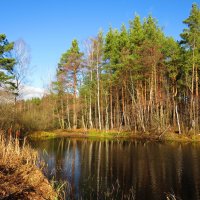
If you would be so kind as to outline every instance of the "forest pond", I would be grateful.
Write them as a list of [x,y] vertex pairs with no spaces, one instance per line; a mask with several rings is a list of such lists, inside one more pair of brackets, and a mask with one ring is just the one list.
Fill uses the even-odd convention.
[[40,155],[44,160],[48,166],[47,175],[50,178],[54,177],[54,180],[69,180],[71,187],[71,193],[65,199],[136,199],[141,200],[146,199],[150,200],[165,199],[167,194],[172,194],[176,195],[177,199],[200,199],[200,144],[167,143],[143,141],[102,140],[77,139],[57,138],[57,139],[38,141],[32,141],[31,145],[38,150]]

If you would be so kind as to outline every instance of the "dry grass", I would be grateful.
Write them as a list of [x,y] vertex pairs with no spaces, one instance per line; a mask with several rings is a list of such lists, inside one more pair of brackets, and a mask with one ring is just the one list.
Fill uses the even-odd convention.
[[26,164],[35,165],[37,160],[37,152],[32,149],[27,145],[26,144],[26,140],[25,138],[21,147],[20,147],[19,143],[19,139],[10,137],[6,139],[3,133],[0,133],[0,159],[1,157],[0,163],[2,164],[11,166],[12,165],[17,166],[15,165]]
[[20,148],[19,140],[15,138],[15,139],[10,137],[6,139],[3,133],[4,132],[0,132],[0,199],[22,199],[26,200],[30,199],[39,200],[47,199],[51,200],[56,199],[56,194],[47,180],[42,173],[36,166],[37,156],[37,152],[35,151],[25,144],[25,139],[22,144]]

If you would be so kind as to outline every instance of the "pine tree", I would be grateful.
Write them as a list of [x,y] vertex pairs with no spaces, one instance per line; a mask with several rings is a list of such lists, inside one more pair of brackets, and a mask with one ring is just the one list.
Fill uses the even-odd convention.
[[77,127],[77,93],[78,87],[78,75],[80,71],[81,67],[83,53],[80,52],[77,40],[73,40],[70,48],[67,52],[62,55],[59,65],[59,70],[66,74],[65,75],[67,76],[65,77],[66,81],[71,82],[71,84],[69,83],[68,85],[70,88],[70,84],[71,86],[72,87],[68,90],[71,91],[73,94],[73,128],[76,129]]
[[186,64],[186,68],[184,69],[187,69],[186,74],[186,80],[185,80],[189,89],[191,93],[190,98],[190,111],[189,109],[190,117],[190,121],[191,127],[193,127],[195,131],[198,129],[199,119],[198,113],[199,107],[199,102],[198,98],[199,92],[199,82],[200,58],[200,10],[197,4],[193,4],[190,13],[189,17],[182,22],[188,26],[184,29],[182,34],[181,35],[182,38],[181,43],[182,46],[185,50]]
[[10,89],[14,89],[15,87],[15,85],[13,81],[14,78],[13,73],[13,68],[15,64],[15,58],[14,60],[11,56],[11,51],[13,48],[14,43],[9,43],[7,39],[5,34],[0,34],[0,87],[8,87],[8,85]]
[[199,56],[200,56],[200,10],[197,4],[193,4],[192,7],[190,14],[190,15],[187,19],[182,22],[188,26],[188,27],[184,29],[182,34],[181,35],[182,39],[181,43],[184,48],[186,49],[188,57],[188,61],[187,64],[190,65],[191,65],[191,73],[192,77],[191,84],[191,90],[192,94],[198,96],[198,73],[200,62]]

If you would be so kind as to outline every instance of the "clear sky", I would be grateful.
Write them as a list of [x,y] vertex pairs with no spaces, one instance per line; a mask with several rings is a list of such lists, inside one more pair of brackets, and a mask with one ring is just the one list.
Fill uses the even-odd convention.
[[159,24],[163,28],[166,35],[179,39],[179,35],[185,26],[181,22],[188,17],[192,3],[195,2],[200,5],[200,0],[116,0],[63,0],[0,0],[1,19],[0,32],[6,34],[9,41],[14,41],[21,38],[31,47],[31,67],[33,68],[30,83],[31,87],[43,87],[43,84],[48,82],[51,74],[51,78],[56,70],[56,66],[62,53],[66,51],[70,46],[71,42],[75,37],[81,43],[89,37],[96,35],[100,28],[105,32],[107,31],[110,25],[114,28],[119,28],[123,22],[128,26],[128,21],[134,17],[134,13],[139,14],[142,18],[151,14],[158,20]]

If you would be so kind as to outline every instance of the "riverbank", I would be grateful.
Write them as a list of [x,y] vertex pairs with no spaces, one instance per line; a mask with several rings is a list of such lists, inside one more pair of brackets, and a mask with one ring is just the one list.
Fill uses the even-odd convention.
[[25,145],[25,140],[21,148],[18,139],[14,139],[12,138],[6,139],[2,133],[0,133],[0,199],[15,199],[32,200],[30,199],[39,200],[46,200],[44,199],[55,200],[57,197],[57,195],[48,181],[44,176],[41,171],[36,165],[37,157],[37,152],[29,147],[30,146]]
[[109,131],[89,130],[78,129],[76,130],[62,130],[58,129],[60,130],[46,131],[39,131],[31,133],[31,134],[27,136],[32,139],[49,139],[61,137],[76,138],[86,138],[95,139],[93,138],[102,139],[141,139],[159,141],[168,141],[187,142],[200,142],[200,134],[179,134],[173,131],[168,131],[155,134],[156,133],[136,133],[128,131],[119,131],[113,130]]

